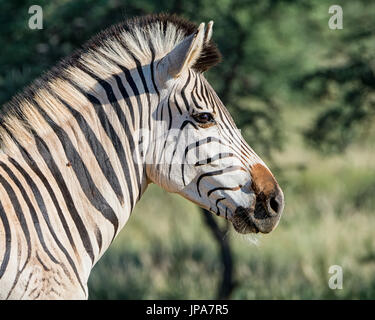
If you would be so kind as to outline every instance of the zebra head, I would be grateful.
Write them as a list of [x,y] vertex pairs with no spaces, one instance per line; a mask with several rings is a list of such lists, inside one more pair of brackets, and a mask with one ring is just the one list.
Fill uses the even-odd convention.
[[206,66],[219,57],[218,51],[214,52],[211,40],[213,23],[209,22],[206,28],[203,22],[196,32],[180,41],[172,50],[155,62],[154,69],[156,84],[158,88],[159,104],[153,114],[154,124],[151,148],[147,151],[150,156],[147,168],[148,178],[168,191],[177,193],[208,210],[231,221],[237,232],[242,233],[260,232],[267,233],[271,231],[277,226],[284,207],[284,198],[283,193],[272,173],[264,163],[244,140],[227,110],[203,75]]

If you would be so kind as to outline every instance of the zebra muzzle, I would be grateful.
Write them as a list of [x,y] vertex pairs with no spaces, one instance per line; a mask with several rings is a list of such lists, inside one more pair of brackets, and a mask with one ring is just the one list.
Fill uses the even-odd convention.
[[236,231],[243,234],[250,233],[268,233],[275,229],[279,222],[284,206],[284,197],[281,189],[277,186],[274,191],[267,196],[262,192],[257,195],[252,205],[246,208],[241,206],[237,207],[231,220]]

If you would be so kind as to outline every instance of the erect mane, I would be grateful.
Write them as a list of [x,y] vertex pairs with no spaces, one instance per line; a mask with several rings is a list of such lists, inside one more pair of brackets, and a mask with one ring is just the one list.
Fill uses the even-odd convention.
[[[130,34],[137,37],[136,30],[144,30],[148,36],[152,37],[159,36],[152,31],[152,27],[156,25],[162,26],[160,30],[164,37],[162,45],[165,49],[171,46],[173,47],[182,40],[179,36],[181,33],[184,38],[196,32],[198,27],[195,23],[176,15],[162,14],[155,14],[132,18],[111,27],[101,32],[90,40],[84,45],[84,49],[89,50],[94,50],[102,45],[109,40],[118,41],[126,45],[121,37],[125,33]],[[195,62],[192,68],[198,72],[203,72],[209,69],[221,61],[221,55],[214,42],[210,41],[205,43],[200,56]],[[168,26],[173,26],[176,30],[175,36],[168,34]],[[147,39],[151,42],[147,44],[149,45],[156,39]]]
[[[154,58],[159,59],[169,52],[186,37],[197,31],[197,25],[185,19],[175,15],[161,14],[156,14],[133,18],[112,26],[99,33],[84,44],[70,56],[60,61],[51,69],[40,76],[3,106],[0,116],[0,145],[4,148],[4,138],[8,136],[7,132],[9,128],[14,132],[17,128],[28,130],[29,125],[25,119],[23,110],[26,105],[32,105],[34,98],[41,89],[45,88],[54,81],[66,79],[76,67],[84,65],[90,69],[94,75],[107,77],[117,69],[116,62],[127,68],[133,68],[136,61],[147,65]],[[200,55],[192,67],[196,72],[204,72],[221,61],[221,55],[213,41],[205,43]]]

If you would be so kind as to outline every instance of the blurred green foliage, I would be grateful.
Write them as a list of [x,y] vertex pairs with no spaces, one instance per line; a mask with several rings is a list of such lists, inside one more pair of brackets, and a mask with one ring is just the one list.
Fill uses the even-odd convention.
[[[0,104],[4,102],[63,57],[70,54],[98,31],[129,17],[158,12],[177,13],[195,22],[214,20],[214,38],[225,60],[207,73],[207,77],[229,109],[248,142],[272,168],[285,192],[286,209],[279,227],[271,234],[261,238],[259,247],[252,245],[230,232],[227,237],[233,237],[237,286],[232,298],[375,298],[374,258],[375,254],[374,229],[375,152],[374,147],[374,108],[375,2],[339,0],[344,12],[344,30],[332,30],[328,28],[330,0],[313,1],[303,0],[189,0],[100,0],[14,1],[0,0]],[[202,223],[199,210],[187,201],[166,193],[153,186],[140,202],[126,227],[95,268],[89,282],[90,298],[214,298],[220,274],[217,247]],[[344,267],[344,289],[335,291],[328,288],[328,267],[334,263]],[[28,7],[35,4],[42,5],[44,16],[44,30],[30,30],[27,25],[29,17]],[[316,153],[311,146],[324,153]]]
[[306,138],[312,145],[322,151],[331,153],[343,151],[350,143],[366,136],[371,129],[375,113],[375,70],[374,66],[375,56],[375,34],[374,5],[367,2],[356,1],[343,4],[345,27],[339,32],[329,30],[337,36],[326,36],[331,42],[326,45],[325,62],[296,81],[296,90],[306,89],[302,91],[308,94],[316,101],[322,103],[326,108],[320,112],[311,128],[305,131]]

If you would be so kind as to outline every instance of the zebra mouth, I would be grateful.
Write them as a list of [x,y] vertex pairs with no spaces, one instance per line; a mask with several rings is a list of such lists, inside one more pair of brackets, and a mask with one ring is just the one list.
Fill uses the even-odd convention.
[[[232,223],[234,227],[237,232],[242,234],[253,233],[269,233],[276,228],[280,219],[283,207],[278,205],[282,200],[275,199],[273,196],[270,201],[261,194],[256,196],[255,202],[253,202],[252,206],[246,208],[241,206],[237,207],[231,219]],[[276,203],[272,203],[273,200]]]
[[236,210],[234,215],[233,216],[231,221],[235,230],[240,234],[257,233],[260,231],[256,224],[252,221],[251,214],[254,210],[240,206]]

